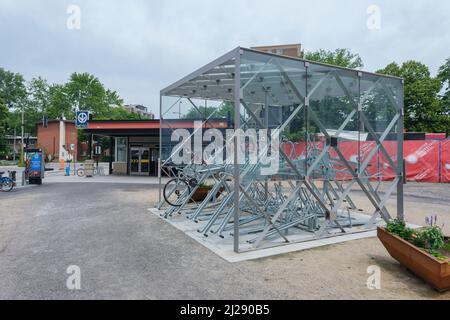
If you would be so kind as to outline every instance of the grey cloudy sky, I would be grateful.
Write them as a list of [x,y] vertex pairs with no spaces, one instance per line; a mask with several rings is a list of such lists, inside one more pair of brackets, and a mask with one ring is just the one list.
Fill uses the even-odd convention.
[[[24,74],[27,80],[40,75],[52,83],[64,83],[72,72],[89,72],[95,75],[109,88],[117,91],[126,103],[142,103],[155,112],[158,108],[160,90],[190,72],[238,46],[248,47],[258,45],[293,43],[302,43],[304,50],[347,48],[362,55],[365,65],[364,70],[374,71],[393,61],[401,62],[412,59],[426,63],[434,74],[450,53],[450,1],[403,1],[347,0],[333,1],[319,0],[313,1],[219,0],[166,0],[162,1],[118,0],[44,0],[38,1],[0,0],[0,67]],[[81,30],[69,30],[66,26],[68,5],[78,5],[81,10]],[[381,10],[381,30],[370,30],[367,26],[367,8],[371,5],[378,5]]]

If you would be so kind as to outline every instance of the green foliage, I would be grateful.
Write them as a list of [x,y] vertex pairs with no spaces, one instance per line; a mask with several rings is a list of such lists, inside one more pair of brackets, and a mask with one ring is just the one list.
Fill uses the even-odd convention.
[[440,67],[438,75],[439,80],[440,79],[442,87],[441,89],[443,92],[442,99],[443,107],[443,111],[446,115],[450,117],[450,57],[449,57],[444,64]]
[[218,118],[225,118],[229,116],[233,117],[234,112],[234,108],[232,104],[228,102],[224,102],[219,108],[213,107],[197,106],[196,108],[192,107],[186,114],[181,117],[187,119],[197,119]]
[[115,91],[111,91],[104,88],[103,84],[99,80],[99,79],[88,73],[73,73],[70,77],[69,82],[64,86],[63,91],[73,108],[71,111],[74,112],[76,107],[77,107],[81,110],[89,111],[95,115],[100,117],[105,116],[111,111],[111,107],[119,105],[123,102]]
[[5,104],[1,97],[0,100],[0,157],[4,157],[6,155],[9,150],[5,137],[7,128],[7,121],[8,109]]
[[25,80],[21,74],[11,72],[4,69],[0,67],[0,97],[5,104],[13,103],[16,108],[16,104],[20,104],[26,98],[27,92],[25,84]]
[[111,107],[109,110],[108,114],[96,117],[97,120],[139,120],[143,119],[141,115],[134,113],[129,112],[129,111],[119,107]]
[[361,68],[364,66],[362,59],[358,54],[351,53],[349,49],[339,48],[334,51],[320,49],[320,50],[313,52],[306,52],[303,56],[303,58],[312,61],[320,62],[338,66],[350,68],[354,69]]
[[289,141],[293,142],[304,141],[305,139],[305,133],[306,135],[304,128],[302,130],[291,132],[287,131],[283,132],[283,136],[286,137]]
[[414,231],[406,226],[405,222],[401,220],[397,219],[395,219],[387,224],[386,229],[387,231],[400,237],[410,242],[413,238]]
[[436,250],[443,248],[444,244],[444,236],[442,231],[440,227],[436,226],[431,226],[433,227],[426,227],[422,229],[418,232],[418,238],[420,238],[420,243],[424,244],[420,247],[423,247],[427,249]]
[[406,226],[405,222],[397,219],[395,219],[388,223],[386,227],[387,231],[400,237],[405,240],[422,249],[426,251],[434,256],[439,259],[446,258],[438,250],[445,249],[446,245],[444,241],[444,236],[441,228],[437,226],[430,226],[424,227],[418,230],[414,230]]
[[403,78],[405,80],[404,89],[405,117],[404,122],[406,131],[425,132],[443,132],[450,133],[450,123],[449,118],[442,101],[438,96],[442,86],[440,77],[431,77],[430,72],[427,66],[417,61],[407,61],[400,66],[394,62],[388,65],[383,69],[377,71],[377,73],[391,75]]
[[450,251],[450,240],[446,243],[445,243],[443,248],[445,249],[443,250],[447,250]]

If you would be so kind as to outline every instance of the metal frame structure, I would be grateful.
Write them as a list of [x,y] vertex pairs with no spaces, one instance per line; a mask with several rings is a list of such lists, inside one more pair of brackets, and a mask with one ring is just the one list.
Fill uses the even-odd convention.
[[[227,230],[231,232],[234,252],[260,248],[267,239],[270,245],[302,241],[289,235],[300,231],[312,234],[307,240],[354,232],[354,223],[364,224],[364,230],[374,228],[380,216],[385,222],[392,218],[387,206],[393,192],[397,191],[397,217],[403,220],[403,163],[402,159],[403,149],[403,79],[344,68],[238,47],[164,89],[160,92],[160,201],[157,208],[164,210],[164,217],[169,218],[175,213],[183,214],[198,223],[205,222],[198,230],[206,236],[212,232],[224,237]],[[285,141],[279,146],[280,170],[274,174],[262,175],[262,163],[238,163],[239,140],[235,134],[232,138],[234,161],[221,165],[187,166],[186,171],[194,172],[198,182],[213,181],[214,186],[204,201],[200,204],[187,200],[196,192],[195,187],[178,207],[167,207],[161,196],[162,176],[169,174],[163,170],[176,151],[169,140],[174,119],[171,112],[178,105],[178,119],[201,120],[204,129],[225,104],[233,106],[233,114],[228,116],[233,129],[271,129],[280,133]],[[374,208],[366,220],[358,220],[352,212],[358,209],[352,194],[362,195]],[[342,151],[349,146],[356,149],[352,160]],[[300,142],[293,141],[293,136],[301,137]],[[300,155],[294,149],[301,145]],[[194,130],[190,134],[194,137],[198,133]],[[260,154],[267,154],[268,150],[261,150]],[[243,248],[241,237],[247,245]],[[291,152],[286,151],[289,144]]]

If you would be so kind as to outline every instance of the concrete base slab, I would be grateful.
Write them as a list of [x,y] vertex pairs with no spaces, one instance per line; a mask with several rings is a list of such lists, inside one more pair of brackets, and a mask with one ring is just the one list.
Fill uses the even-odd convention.
[[[305,231],[298,231],[286,236],[291,243],[286,243],[281,237],[277,237],[273,240],[266,240],[265,245],[256,249],[253,244],[248,243],[247,240],[254,239],[256,235],[241,235],[240,253],[233,252],[233,237],[230,235],[221,238],[214,234],[206,236],[198,232],[198,228],[202,225],[194,222],[179,214],[175,214],[167,220],[160,215],[165,212],[154,208],[149,208],[150,212],[173,226],[212,251],[225,260],[229,262],[237,262],[256,259],[319,247],[359,239],[367,238],[376,236],[376,229],[368,230],[362,226],[358,226],[351,228],[344,228],[347,233],[341,233],[339,229],[331,229],[329,234],[325,237],[320,238],[316,238],[313,233]],[[355,214],[355,220],[367,220],[371,217],[361,214]]]

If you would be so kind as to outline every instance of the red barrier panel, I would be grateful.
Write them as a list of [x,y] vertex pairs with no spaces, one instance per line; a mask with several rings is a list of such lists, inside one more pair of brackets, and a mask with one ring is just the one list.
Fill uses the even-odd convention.
[[442,176],[441,181],[444,183],[450,183],[450,140],[446,140],[441,142],[441,174],[442,172],[441,178]]
[[428,182],[439,182],[439,141],[404,141],[404,157],[406,164],[407,181]]
[[[438,183],[440,175],[439,170],[441,166],[441,181],[445,183],[450,183],[450,140],[440,141],[420,140],[422,141],[404,141],[404,156],[406,167],[407,180],[409,181]],[[358,162],[358,156],[363,163],[368,157],[375,147],[376,143],[372,141],[341,141],[339,144],[339,149],[345,158],[352,163]],[[378,150],[369,162],[366,172],[373,180],[380,179],[385,181],[389,181],[395,178],[395,171],[388,160],[384,153]],[[289,145],[285,145],[283,148],[292,159],[298,158],[305,153],[305,142],[295,143],[295,146]],[[384,141],[383,146],[391,157],[395,165],[397,165],[397,141]],[[351,174],[337,173],[337,179],[342,180],[352,179]],[[329,154],[333,158],[339,159],[338,155],[332,147]],[[320,142],[315,145],[320,151],[323,147]],[[334,168],[339,170],[345,169],[344,165]],[[438,154],[441,150],[441,156]],[[438,163],[441,158],[441,164]]]

